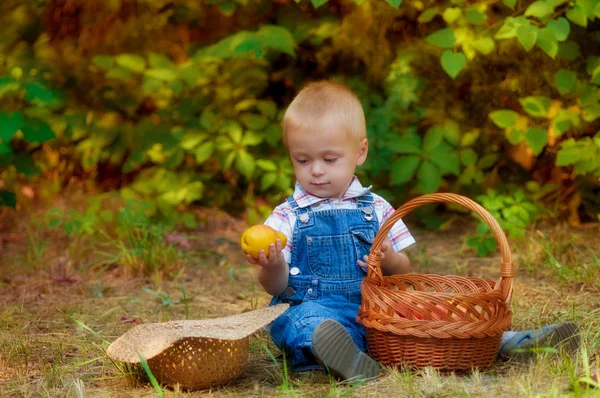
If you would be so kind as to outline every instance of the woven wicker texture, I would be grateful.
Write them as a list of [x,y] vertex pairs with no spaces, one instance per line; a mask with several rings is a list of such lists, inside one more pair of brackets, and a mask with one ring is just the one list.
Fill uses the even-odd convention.
[[212,387],[230,382],[242,373],[248,358],[248,344],[249,336],[278,317],[289,308],[289,304],[281,304],[236,315],[213,319],[163,322],[139,325],[129,330],[108,347],[107,353],[112,359],[128,363],[140,363],[140,356],[146,359],[152,372],[159,382],[169,385],[177,384],[186,389],[196,389]]
[[[509,304],[512,294],[512,281],[514,274],[509,246],[506,237],[493,216],[477,203],[463,196],[452,194],[431,194],[416,198],[397,209],[394,213],[381,227],[372,246],[368,262],[368,273],[361,285],[362,301],[357,320],[365,326],[370,355],[384,365],[401,366],[417,369],[429,366],[442,370],[456,371],[488,367],[497,355],[502,333],[510,327],[513,319]],[[496,237],[502,257],[500,277],[497,281],[463,277],[421,274],[411,274],[383,276],[381,269],[381,245],[394,223],[417,207],[436,202],[450,202],[461,205],[477,214],[484,220]]]
[[208,338],[185,338],[181,339],[160,354],[147,361],[152,373],[162,384],[171,385],[179,384],[183,389],[204,389],[229,383],[240,375],[243,371],[247,362],[249,337],[238,340],[219,340]]

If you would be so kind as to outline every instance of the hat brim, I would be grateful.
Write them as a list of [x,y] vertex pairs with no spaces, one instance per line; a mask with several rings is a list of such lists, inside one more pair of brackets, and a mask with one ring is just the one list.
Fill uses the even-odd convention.
[[279,304],[274,306],[220,318],[196,320],[184,320],[145,324],[139,325],[129,330],[110,345],[107,350],[107,355],[112,359],[128,363],[140,363],[140,355],[147,360],[155,357],[181,339],[186,338],[207,338],[219,340],[239,340],[247,337],[262,327],[270,323],[282,314],[289,308],[289,304]]

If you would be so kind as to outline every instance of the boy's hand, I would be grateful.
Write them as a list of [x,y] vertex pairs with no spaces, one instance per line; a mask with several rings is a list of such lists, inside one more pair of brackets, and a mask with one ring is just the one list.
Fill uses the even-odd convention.
[[269,255],[267,256],[264,250],[260,250],[258,259],[254,258],[247,254],[246,257],[248,262],[255,265],[259,265],[263,267],[269,268],[284,261],[282,250],[282,243],[280,239],[277,239],[275,244],[269,244]]
[[[381,258],[381,270],[383,275],[391,275],[408,273],[411,270],[410,261],[406,254],[402,252],[396,252],[393,248],[392,244],[389,238],[386,238],[383,242],[380,249],[381,253],[380,260]],[[363,256],[364,261],[358,260],[357,262],[361,267],[365,268],[367,267],[368,255]]]
[[[383,264],[386,257],[386,252],[391,249],[392,245],[391,241],[389,238],[385,238],[385,239],[382,244],[380,250],[381,250],[381,254],[380,258],[382,263]],[[357,263],[363,268],[367,268],[368,255],[365,255],[363,258],[364,261],[358,260]]]

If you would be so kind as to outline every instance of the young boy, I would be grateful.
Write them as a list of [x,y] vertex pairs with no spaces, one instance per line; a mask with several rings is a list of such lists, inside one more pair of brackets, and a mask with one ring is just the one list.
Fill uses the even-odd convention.
[[[271,304],[283,302],[290,303],[291,307],[271,324],[270,333],[277,346],[284,350],[293,370],[303,370],[322,367],[341,380],[375,377],[379,372],[379,364],[366,354],[366,341],[364,328],[355,321],[361,300],[360,283],[366,274],[366,262],[371,245],[380,225],[395,211],[389,203],[363,186],[354,175],[355,169],[363,164],[368,154],[365,119],[360,102],[351,90],[342,85],[325,80],[309,84],[299,92],[286,111],[283,122],[283,141],[289,152],[297,181],[294,194],[276,208],[264,223],[287,235],[287,244],[282,248],[280,240],[270,246],[268,256],[262,250],[258,260],[247,255],[247,261],[260,266],[258,280],[266,291],[274,296]],[[410,272],[410,260],[401,250],[416,242],[402,221],[398,221],[382,246],[381,267],[384,275]]]

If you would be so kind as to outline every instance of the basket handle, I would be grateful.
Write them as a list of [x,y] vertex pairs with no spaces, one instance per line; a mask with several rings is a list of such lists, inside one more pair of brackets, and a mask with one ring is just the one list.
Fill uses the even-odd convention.
[[368,267],[367,278],[377,278],[383,285],[383,276],[380,264],[381,262],[381,246],[384,240],[395,223],[400,219],[415,209],[424,205],[433,203],[450,202],[460,205],[474,212],[479,215],[492,231],[499,245],[502,257],[500,277],[494,288],[501,290],[506,301],[509,301],[512,294],[512,279],[514,276],[514,269],[511,257],[511,253],[506,236],[495,218],[486,210],[480,205],[474,201],[464,196],[450,193],[435,193],[420,196],[411,200],[400,207],[386,220],[379,230],[375,238],[369,254],[367,265]]

